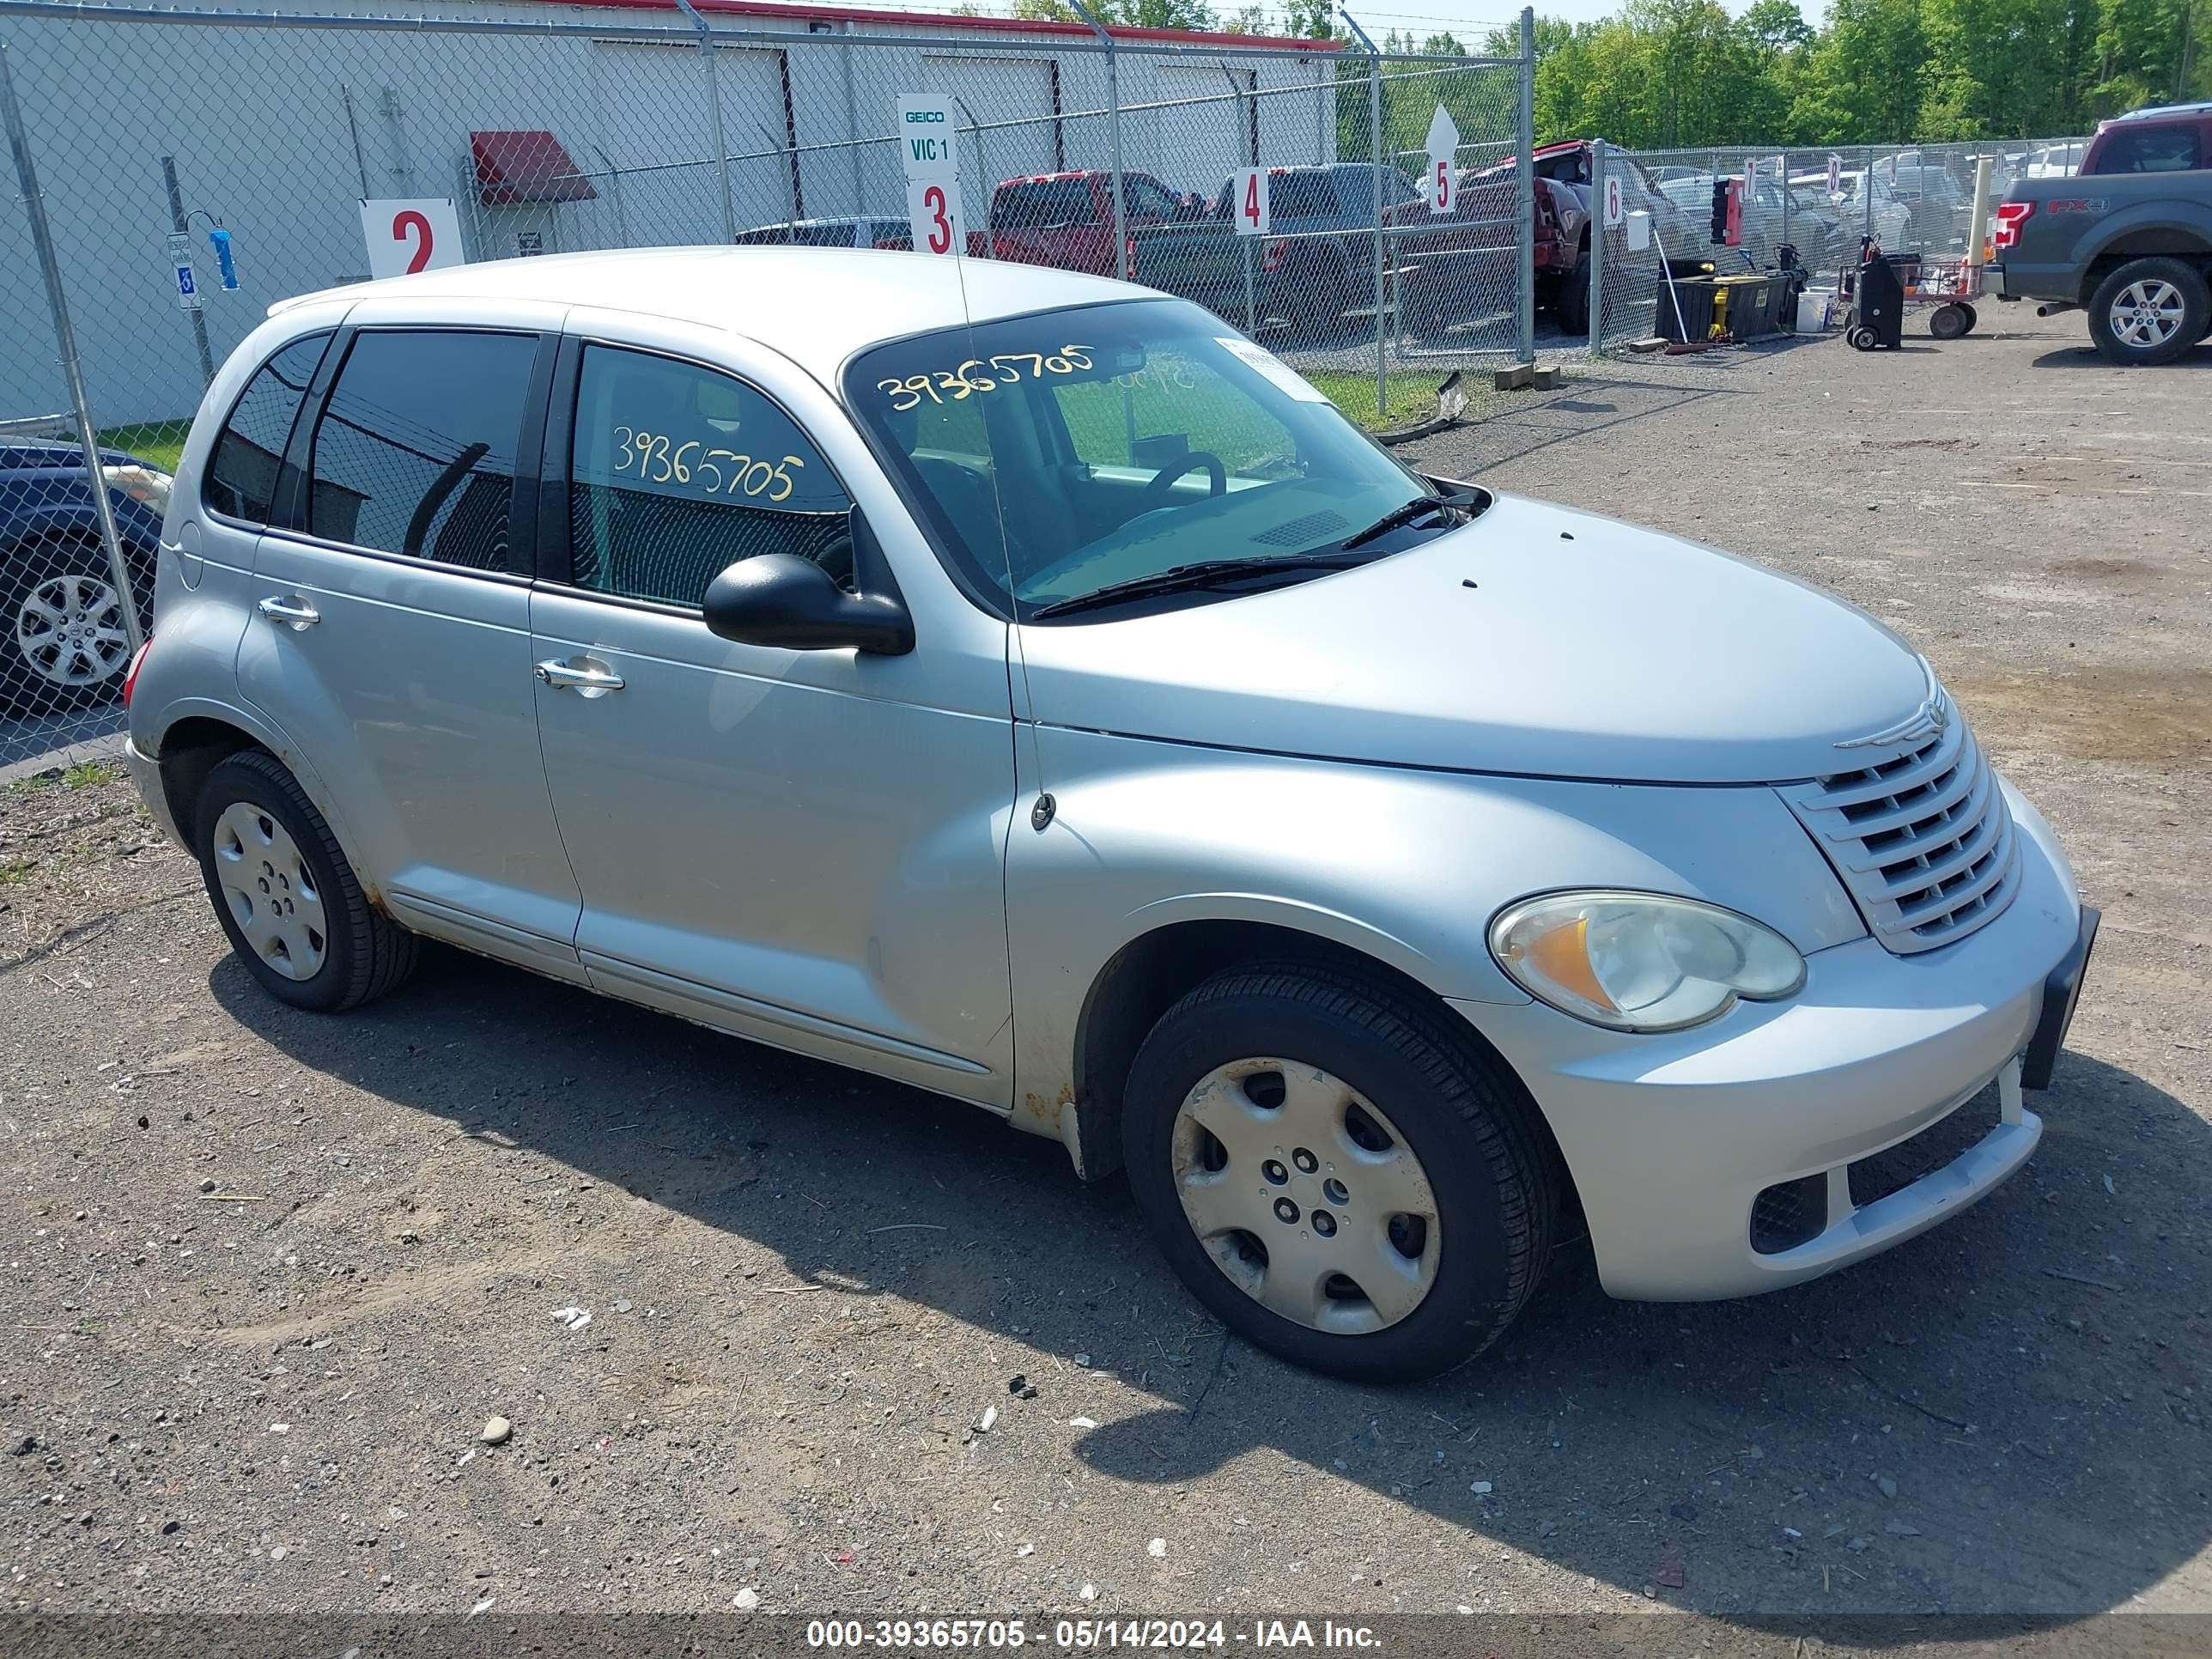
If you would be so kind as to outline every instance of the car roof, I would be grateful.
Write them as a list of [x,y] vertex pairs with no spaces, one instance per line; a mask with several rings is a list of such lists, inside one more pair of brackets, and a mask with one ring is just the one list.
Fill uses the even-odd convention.
[[692,246],[518,258],[455,266],[302,295],[270,307],[271,316],[312,301],[376,299],[380,304],[419,304],[424,322],[438,321],[442,302],[514,301],[586,306],[723,326],[777,349],[828,383],[855,350],[927,331],[1061,307],[1153,296],[1152,291],[1102,278],[1026,264],[880,250],[772,246]]
[[2126,112],[2111,118],[2115,122],[2131,122],[2171,118],[2195,118],[2212,114],[2212,101],[2191,102],[2146,106]]

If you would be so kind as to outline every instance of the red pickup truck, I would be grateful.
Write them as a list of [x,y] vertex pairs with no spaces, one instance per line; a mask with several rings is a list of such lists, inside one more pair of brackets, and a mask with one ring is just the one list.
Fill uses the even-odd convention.
[[[1032,175],[1003,181],[994,187],[988,213],[990,253],[994,258],[1116,277],[1130,276],[1128,251],[1116,248],[1111,173],[1102,168]],[[1175,193],[1149,173],[1124,171],[1124,224],[1129,231],[1182,218],[1204,216],[1204,204]]]
[[[1434,220],[1438,234],[1413,240],[1396,259],[1406,325],[1424,338],[1442,334],[1456,323],[1481,320],[1485,313],[1512,305],[1516,282],[1513,268],[1518,244],[1516,163],[1508,162],[1459,175],[1453,212]],[[1540,173],[1534,179],[1533,263],[1538,307],[1550,312],[1563,333],[1577,334],[1587,330],[1589,223],[1588,203],[1571,185]]]

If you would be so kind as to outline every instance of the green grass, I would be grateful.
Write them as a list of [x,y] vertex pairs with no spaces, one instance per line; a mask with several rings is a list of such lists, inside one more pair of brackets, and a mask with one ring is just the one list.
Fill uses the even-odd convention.
[[1387,377],[1388,403],[1378,417],[1375,374],[1371,372],[1318,369],[1305,373],[1305,377],[1355,423],[1368,430],[1384,430],[1412,425],[1429,418],[1436,412],[1436,386],[1444,377],[1445,370],[1390,372]]
[[76,790],[88,787],[120,778],[122,775],[120,769],[108,763],[93,760],[88,760],[71,764],[64,773],[62,781],[66,789]]
[[174,473],[191,422],[187,420],[132,424],[107,428],[100,434],[102,446],[131,453],[160,471]]
[[33,860],[27,859],[20,859],[0,864],[0,887],[17,884],[26,880],[36,866]]

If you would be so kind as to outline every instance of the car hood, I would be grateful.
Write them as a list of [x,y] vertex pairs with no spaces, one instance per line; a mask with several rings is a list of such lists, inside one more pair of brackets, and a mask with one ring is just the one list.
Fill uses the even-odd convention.
[[1929,671],[1907,644],[1875,618],[1802,583],[1714,550],[1595,515],[1500,495],[1474,522],[1374,563],[1279,589],[1127,619],[1024,626],[1020,642],[1029,707],[1041,722],[1163,740],[1375,763],[1583,779],[1686,783],[1763,783],[1821,775],[1856,763],[1838,746],[1898,724],[1930,695]]

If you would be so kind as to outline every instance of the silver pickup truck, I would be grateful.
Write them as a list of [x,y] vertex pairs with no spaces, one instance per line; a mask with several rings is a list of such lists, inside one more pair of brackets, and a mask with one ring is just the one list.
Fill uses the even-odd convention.
[[2107,360],[2124,365],[2154,365],[2177,361],[2212,331],[2212,103],[2141,109],[2104,124],[2090,144],[2076,176],[2023,179],[2012,185],[1996,211],[1989,275],[1999,299],[2041,301],[2040,314],[2083,307],[2094,343]]

